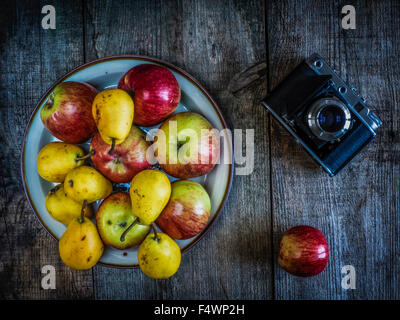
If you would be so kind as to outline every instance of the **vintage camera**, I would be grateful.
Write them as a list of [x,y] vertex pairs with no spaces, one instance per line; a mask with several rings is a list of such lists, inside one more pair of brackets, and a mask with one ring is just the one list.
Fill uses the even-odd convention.
[[304,61],[291,73],[263,100],[262,104],[305,149],[331,176],[335,175],[375,137],[375,132],[382,122],[375,114],[371,112],[365,104],[365,100],[357,94],[356,89],[349,87],[328,65],[318,54],[314,54]]

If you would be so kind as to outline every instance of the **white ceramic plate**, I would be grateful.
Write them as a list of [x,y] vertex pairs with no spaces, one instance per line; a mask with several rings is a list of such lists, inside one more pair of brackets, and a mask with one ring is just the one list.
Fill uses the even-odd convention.
[[[96,60],[78,67],[67,74],[55,83],[43,96],[33,112],[26,129],[25,133],[21,163],[22,178],[27,198],[34,212],[42,225],[55,239],[59,239],[65,230],[65,226],[52,218],[45,208],[45,197],[54,184],[41,179],[37,172],[36,165],[37,156],[41,148],[50,142],[58,140],[45,129],[40,117],[40,109],[46,102],[49,95],[57,84],[64,81],[77,81],[90,83],[99,90],[117,86],[119,80],[125,72],[134,66],[145,63],[157,64],[167,67],[175,76],[181,88],[181,101],[176,112],[180,112],[188,110],[199,113],[206,117],[214,127],[220,130],[228,128],[217,105],[203,87],[191,76],[184,71],[168,63],[152,58],[141,56],[113,56]],[[233,176],[233,153],[231,140],[228,136],[223,149],[221,147],[221,156],[232,160],[229,164],[225,161],[221,161],[208,175],[195,179],[202,184],[210,195],[212,208],[209,222],[207,226],[199,235],[187,240],[177,241],[183,252],[192,246],[205,234],[220,212],[229,194]],[[109,266],[126,268],[138,266],[137,255],[137,247],[125,250],[117,250],[106,246],[104,253],[99,263]],[[96,210],[101,201],[93,205]]]

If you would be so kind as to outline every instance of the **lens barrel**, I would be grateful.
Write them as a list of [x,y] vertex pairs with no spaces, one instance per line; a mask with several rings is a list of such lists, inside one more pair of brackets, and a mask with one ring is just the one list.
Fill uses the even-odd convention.
[[338,139],[344,135],[349,129],[351,125],[351,114],[347,106],[343,102],[336,98],[332,97],[327,98],[325,97],[314,102],[308,111],[307,118],[308,125],[314,135],[321,139],[321,140],[330,141]]

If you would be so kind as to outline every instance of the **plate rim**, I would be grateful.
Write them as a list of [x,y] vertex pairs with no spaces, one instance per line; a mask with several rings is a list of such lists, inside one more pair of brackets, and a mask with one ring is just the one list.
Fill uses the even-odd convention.
[[[41,218],[31,198],[27,188],[25,170],[25,146],[28,132],[31,126],[33,118],[35,117],[41,106],[52,90],[60,83],[70,76],[91,66],[109,61],[118,60],[130,60],[135,59],[158,64],[166,67],[182,75],[202,92],[216,112],[217,115],[223,125],[224,129],[229,129],[220,109],[214,100],[204,87],[192,76],[184,70],[170,63],[157,58],[141,55],[136,55],[129,54],[125,55],[113,55],[102,57],[80,65],[74,68],[56,80],[40,98],[30,116],[28,123],[25,128],[22,145],[22,149],[20,159],[20,170],[25,196],[38,221],[51,237],[57,241],[60,241],[47,226]],[[219,216],[226,203],[232,187],[233,177],[233,167],[234,156],[232,140],[230,140],[231,158],[231,163],[229,164],[229,173],[227,186],[225,190],[223,198],[213,218],[198,236],[198,237],[182,249],[182,254],[188,251],[202,239],[209,231]],[[134,269],[139,267],[139,264],[125,265],[101,262],[99,260],[98,265],[112,268],[123,269]]]

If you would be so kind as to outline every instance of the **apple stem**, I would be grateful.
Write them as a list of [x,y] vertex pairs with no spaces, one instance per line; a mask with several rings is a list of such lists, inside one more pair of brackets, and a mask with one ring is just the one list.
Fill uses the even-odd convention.
[[95,154],[95,150],[91,150],[89,153],[81,157],[78,157],[74,160],[79,161],[84,160],[94,155]]
[[128,232],[139,222],[139,218],[136,218],[132,223],[122,234],[120,238],[120,241],[123,242],[125,241],[125,238]]
[[160,237],[158,236],[155,223],[153,222],[151,225],[153,229],[154,234],[154,238],[153,239],[157,241],[161,240],[160,239]]
[[111,138],[112,140],[111,148],[109,152],[108,153],[109,155],[113,155],[112,154],[114,150],[115,144],[115,138]]
[[83,203],[81,210],[81,214],[80,221],[78,222],[83,223],[84,221],[84,215],[85,209],[88,203],[88,201],[86,200],[84,200]]

